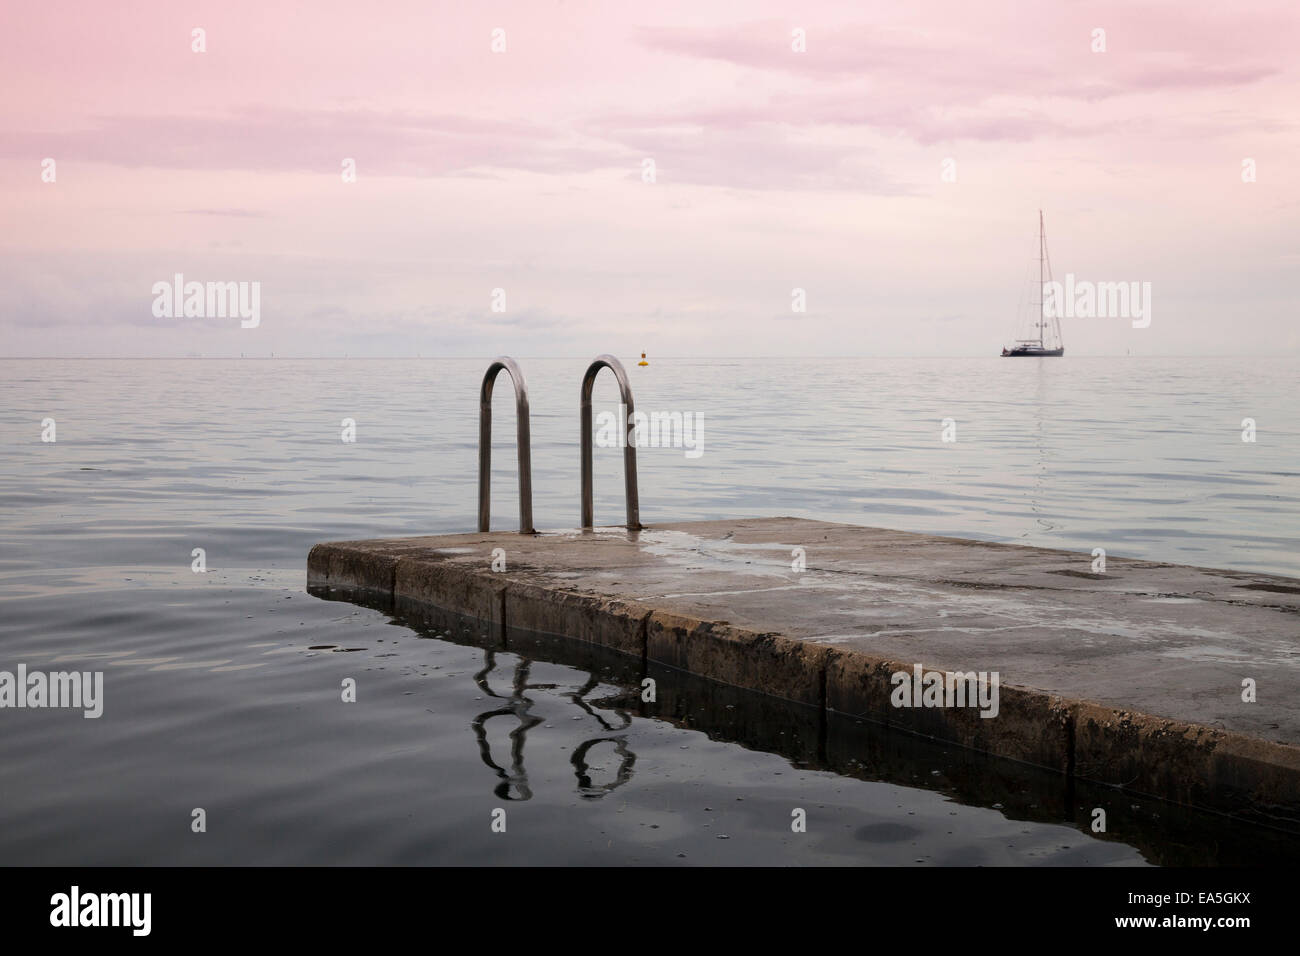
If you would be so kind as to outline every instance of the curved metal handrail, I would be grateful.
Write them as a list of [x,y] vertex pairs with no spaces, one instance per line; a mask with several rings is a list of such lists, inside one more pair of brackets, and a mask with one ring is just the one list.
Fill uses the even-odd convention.
[[581,525],[584,530],[593,527],[594,510],[593,499],[593,472],[592,393],[596,376],[602,367],[609,367],[615,375],[619,386],[622,405],[627,417],[624,436],[624,458],[627,529],[640,530],[636,464],[636,447],[631,435],[634,410],[633,397],[625,369],[616,357],[603,353],[595,359],[587,369],[582,382],[580,411],[581,421]]
[[503,368],[510,375],[515,393],[517,418],[517,448],[519,472],[519,493],[520,533],[533,533],[529,408],[527,388],[523,374],[514,360],[506,356],[500,356],[493,361],[483,378],[480,395],[478,531],[489,532],[490,518],[491,405],[492,391],[497,376]]

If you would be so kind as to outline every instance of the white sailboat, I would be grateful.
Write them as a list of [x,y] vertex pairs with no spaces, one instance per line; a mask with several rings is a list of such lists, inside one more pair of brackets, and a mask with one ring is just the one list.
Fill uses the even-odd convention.
[[1038,299],[1034,304],[1036,306],[1034,328],[1037,333],[1037,338],[1018,339],[1010,349],[1003,347],[1001,357],[1060,357],[1064,355],[1064,350],[1059,321],[1060,309],[1049,300],[1044,302],[1044,291],[1048,282],[1052,281],[1050,259],[1047,253],[1043,212],[1039,209],[1040,227],[1040,241]]

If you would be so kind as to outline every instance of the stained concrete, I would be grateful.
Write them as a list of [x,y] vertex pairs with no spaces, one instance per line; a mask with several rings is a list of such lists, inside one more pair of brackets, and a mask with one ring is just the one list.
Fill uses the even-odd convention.
[[[721,681],[1058,770],[1062,773],[1294,829],[1300,826],[1300,580],[1108,557],[1105,574],[1092,574],[1092,555],[786,518],[659,525],[633,534],[621,529],[522,535],[505,532],[320,544],[308,559],[308,586],[364,591],[403,604],[432,605],[510,627],[566,635]],[[890,674],[916,665],[947,671],[997,671],[1001,679],[999,716],[985,719],[971,708],[905,709],[890,705]],[[1256,681],[1258,701],[1242,702],[1244,678]],[[506,571],[490,570],[496,547],[505,551]],[[802,549],[806,570],[794,571],[795,549]]]

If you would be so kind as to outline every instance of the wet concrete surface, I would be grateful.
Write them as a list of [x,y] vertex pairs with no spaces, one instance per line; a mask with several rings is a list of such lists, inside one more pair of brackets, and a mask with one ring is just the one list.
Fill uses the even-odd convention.
[[[1067,775],[1296,829],[1300,815],[1300,580],[1255,573],[1107,558],[1104,573],[1095,573],[1093,555],[784,518],[658,525],[632,534],[622,529],[521,535],[504,532],[322,544],[312,549],[308,564],[309,586],[363,590],[408,607],[439,606],[505,627],[565,635],[711,679],[1052,769]],[[891,703],[892,675],[920,665],[926,670],[997,673],[1001,703],[994,718],[970,707],[900,708]],[[1254,681],[1254,701],[1248,700],[1242,682]]]

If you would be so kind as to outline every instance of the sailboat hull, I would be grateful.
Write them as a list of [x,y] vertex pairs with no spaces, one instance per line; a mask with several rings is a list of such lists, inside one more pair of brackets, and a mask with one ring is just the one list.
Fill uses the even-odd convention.
[[1034,348],[1026,348],[1004,349],[1002,353],[1002,357],[1063,357],[1065,348],[1049,349]]

